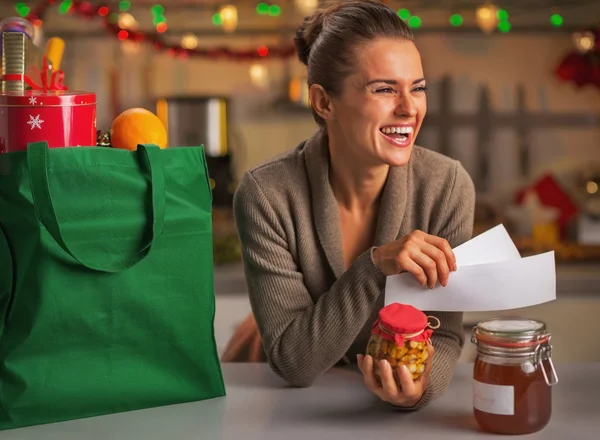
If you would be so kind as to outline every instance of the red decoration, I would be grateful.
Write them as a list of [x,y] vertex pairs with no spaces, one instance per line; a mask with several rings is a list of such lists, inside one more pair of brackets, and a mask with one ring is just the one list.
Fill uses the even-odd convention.
[[2,75],[2,80],[9,81],[21,81],[34,90],[41,90],[44,92],[60,90],[67,90],[67,87],[63,84],[64,76],[64,72],[61,70],[53,72],[46,56],[43,56],[42,64],[44,68],[40,69],[35,69],[40,71],[39,74],[40,82],[38,83],[34,82],[33,79],[25,74],[6,74]]
[[595,43],[594,47],[590,52],[582,53],[574,51],[566,55],[561,61],[555,71],[558,78],[566,82],[573,82],[580,88],[590,84],[600,88],[600,28],[591,31],[595,38]]
[[533,185],[523,189],[517,193],[515,202],[519,205],[523,203],[526,194],[529,190],[533,190],[537,195],[540,202],[544,206],[557,208],[560,213],[558,220],[562,239],[566,238],[568,224],[577,217],[579,212],[578,208],[567,193],[561,187],[551,174],[546,174]]
[[0,144],[5,149],[1,153],[12,151],[26,150],[27,144],[32,142],[47,141],[50,148],[84,146],[96,146],[96,94],[86,92],[70,92],[62,90],[54,91],[31,90],[24,92],[8,92],[0,95]]
[[377,315],[379,319],[375,321],[372,327],[372,333],[381,335],[382,339],[392,340],[398,345],[403,345],[405,339],[421,342],[428,341],[433,331],[428,325],[428,318],[423,312],[417,309],[412,306],[398,303],[393,303],[382,308]]
[[[167,29],[166,24],[162,27],[157,26],[157,32],[151,33],[123,29],[111,18],[118,15],[117,11],[112,9],[108,4],[100,5],[93,4],[88,1],[74,0],[69,13],[77,15],[85,19],[91,19],[97,17],[104,21],[104,25],[108,32],[114,35],[122,41],[128,40],[140,43],[145,42],[153,45],[154,50],[166,51],[170,54],[179,58],[200,57],[213,59],[224,58],[240,61],[253,60],[267,57],[272,58],[286,58],[295,56],[296,52],[293,42],[277,47],[267,48],[266,54],[262,55],[256,48],[251,49],[239,50],[222,47],[205,49],[201,48],[189,49],[183,48],[179,45],[168,44],[161,35]],[[36,7],[31,9],[27,19],[32,22],[42,19],[44,14],[48,7],[59,4],[58,0],[44,0]]]
[[260,46],[257,48],[257,52],[260,57],[265,57],[269,54],[269,50],[268,47],[263,45],[264,46]]

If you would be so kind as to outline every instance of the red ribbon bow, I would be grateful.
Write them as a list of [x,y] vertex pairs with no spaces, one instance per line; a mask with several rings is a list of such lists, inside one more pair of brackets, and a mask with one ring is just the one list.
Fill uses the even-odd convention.
[[44,92],[60,90],[68,90],[67,86],[63,84],[64,76],[64,72],[60,70],[53,72],[51,66],[49,65],[46,55],[43,58],[43,65],[44,67],[39,74],[41,85],[37,84],[28,76],[24,74],[3,74],[2,79],[6,81],[22,81],[34,90],[41,90]]

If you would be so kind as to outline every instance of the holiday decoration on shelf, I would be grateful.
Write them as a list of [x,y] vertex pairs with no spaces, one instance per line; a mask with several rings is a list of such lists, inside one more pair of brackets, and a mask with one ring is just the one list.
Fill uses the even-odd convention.
[[573,34],[573,39],[575,50],[566,55],[561,61],[556,69],[555,73],[559,79],[565,82],[572,82],[579,88],[589,85],[593,85],[600,88],[600,26],[596,29],[591,29]]
[[110,136],[110,132],[105,132],[101,130],[97,130],[96,140],[96,146],[103,147],[112,147]]
[[[169,44],[162,35],[168,28],[162,11],[155,5],[152,10],[156,23],[156,32],[145,32],[137,30],[136,26],[125,27],[131,20],[119,20],[120,10],[111,6],[114,2],[102,4],[97,4],[84,0],[59,1],[55,0],[44,0],[36,7],[30,9],[26,17],[31,23],[41,23],[48,8],[52,6],[59,6],[62,12],[66,12],[77,15],[82,18],[87,19],[97,18],[102,19],[108,32],[116,36],[119,40],[150,44],[157,51],[165,51],[172,56],[180,58],[199,57],[214,59],[224,58],[241,61],[270,58],[288,58],[296,55],[295,47],[292,41],[285,45],[269,47],[268,51],[253,49],[233,49],[225,47],[209,48],[201,48],[194,45],[188,45],[184,47],[180,44]],[[229,30],[233,27],[233,20],[237,25],[237,16],[233,17],[232,9],[228,10]]]
[[521,208],[527,213],[531,228],[531,238],[535,246],[545,246],[551,248],[557,245],[560,241],[560,234],[558,222],[560,211],[555,207],[550,207],[542,204],[538,195],[534,190],[527,190],[523,196]]
[[477,24],[481,29],[484,33],[488,34],[492,32],[496,27],[498,23],[498,7],[492,4],[485,4],[476,9],[476,20]]
[[515,201],[517,205],[524,206],[529,213],[531,213],[534,224],[544,224],[553,223],[557,226],[560,239],[566,240],[569,224],[576,219],[579,213],[578,207],[571,197],[551,174],[546,174],[529,187],[523,189],[516,194]]
[[[292,41],[269,48],[268,52],[260,48],[238,49],[223,47],[200,48],[198,37],[189,33],[183,36],[178,43],[170,43],[162,36],[168,28],[164,7],[158,3],[151,6],[152,21],[155,27],[155,32],[140,31],[138,22],[129,11],[133,2],[126,0],[41,0],[36,7],[29,7],[23,2],[17,2],[14,7],[22,17],[26,17],[35,26],[41,26],[45,13],[50,6],[57,6],[61,14],[71,14],[87,20],[98,18],[102,20],[107,31],[121,41],[150,44],[157,51],[164,51],[177,58],[201,57],[211,59],[229,59],[239,61],[249,61],[266,58],[278,58],[283,59],[295,56],[295,47]],[[490,34],[496,29],[502,33],[508,33],[512,27],[509,13],[488,1],[484,5],[477,8],[475,17],[477,26],[486,34]],[[238,7],[225,1],[221,2],[214,1],[219,8],[212,16],[212,23],[227,33],[235,32],[238,25]],[[282,8],[273,2],[257,2],[256,11],[257,15],[277,18],[281,16]],[[397,11],[398,16],[406,22],[409,27],[416,29],[422,28],[422,19],[404,7]],[[306,15],[314,11],[319,4],[319,0],[293,0],[293,7],[296,11]],[[463,16],[457,11],[449,16],[449,22],[452,27],[462,27],[464,22]],[[550,15],[548,25],[557,28],[561,27],[564,21],[561,15],[556,12]],[[387,0],[380,1],[387,4]]]

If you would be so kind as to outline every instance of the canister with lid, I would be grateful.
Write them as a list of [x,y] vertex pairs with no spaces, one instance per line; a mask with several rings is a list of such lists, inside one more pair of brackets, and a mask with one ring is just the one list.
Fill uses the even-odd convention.
[[30,90],[28,91],[0,93],[0,153],[15,151],[26,150],[28,143],[46,141],[50,148],[63,147],[92,146],[96,145],[96,93],[60,90],[52,91]]
[[552,388],[558,381],[557,374],[551,359],[551,336],[543,322],[535,320],[518,318],[500,318],[480,322],[473,328],[471,341],[476,345],[477,351],[473,374],[473,405],[475,419],[484,431],[502,434],[527,434],[542,430],[549,423],[552,412]]

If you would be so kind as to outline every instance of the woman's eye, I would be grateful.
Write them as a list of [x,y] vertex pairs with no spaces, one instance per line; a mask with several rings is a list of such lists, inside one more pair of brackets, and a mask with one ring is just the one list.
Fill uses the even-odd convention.
[[415,87],[414,91],[419,92],[426,92],[428,88],[427,86],[421,86],[416,88]]
[[395,90],[389,87],[385,87],[387,88],[381,88],[376,90],[376,93],[393,93],[394,91]]

